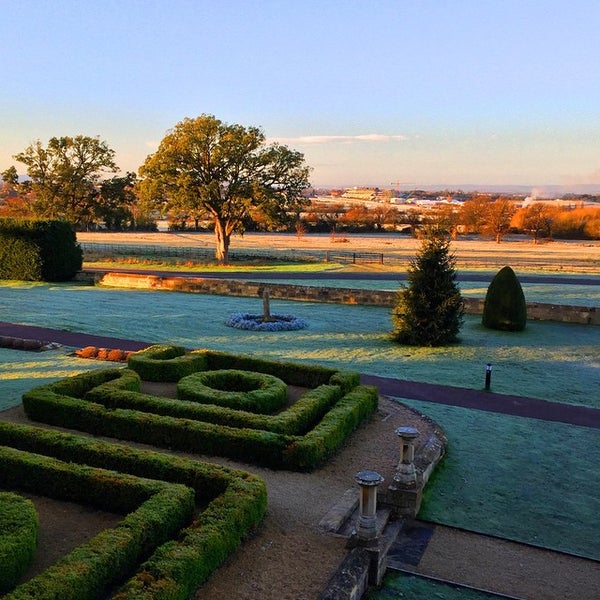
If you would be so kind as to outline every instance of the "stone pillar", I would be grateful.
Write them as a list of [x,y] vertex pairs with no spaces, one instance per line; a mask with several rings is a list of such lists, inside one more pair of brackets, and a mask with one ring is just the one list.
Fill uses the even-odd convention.
[[376,515],[377,505],[377,488],[385,479],[375,471],[365,470],[356,474],[355,479],[356,483],[360,486],[360,493],[359,516],[357,534],[360,541],[367,542],[375,539],[377,535],[377,519]]
[[419,434],[418,429],[411,427],[398,427],[395,432],[399,438],[399,461],[396,472],[393,478],[395,483],[399,484],[403,487],[411,487],[416,485],[416,473],[414,464],[415,448],[414,443]]

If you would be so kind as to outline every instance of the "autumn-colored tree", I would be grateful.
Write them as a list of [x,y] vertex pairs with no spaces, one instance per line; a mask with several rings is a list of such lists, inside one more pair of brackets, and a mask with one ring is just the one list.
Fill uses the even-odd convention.
[[331,203],[312,202],[309,209],[308,220],[314,225],[317,230],[334,232],[336,227],[346,213],[346,209],[343,203],[339,202]]
[[6,198],[0,204],[0,217],[29,218],[35,217],[31,206],[31,202],[23,195],[19,195]]
[[536,244],[541,236],[546,236],[552,238],[552,229],[553,223],[557,215],[557,210],[546,203],[542,202],[536,202],[526,207],[522,208],[516,212],[511,222],[512,225],[518,229],[529,233],[533,239],[533,243]]
[[498,199],[488,205],[485,214],[485,222],[482,229],[482,232],[493,236],[496,242],[499,243],[509,230],[512,217],[516,210],[515,205],[512,201],[505,199]]
[[369,230],[373,228],[374,217],[373,213],[363,205],[358,205],[351,208],[339,217],[338,222],[341,226],[354,230]]
[[474,197],[464,202],[459,211],[457,218],[459,224],[462,225],[466,233],[481,233],[486,223],[486,214],[491,201],[490,196],[480,195],[475,195]]
[[388,204],[382,204],[380,203],[373,207],[370,211],[372,218],[374,229],[381,232],[386,226],[396,226],[399,222],[399,215],[397,210],[395,207]]

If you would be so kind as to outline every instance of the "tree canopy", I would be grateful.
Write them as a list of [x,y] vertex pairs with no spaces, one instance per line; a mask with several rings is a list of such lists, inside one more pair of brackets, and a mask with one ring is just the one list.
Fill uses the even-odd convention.
[[27,173],[31,180],[31,188],[35,195],[34,209],[37,216],[68,221],[76,228],[85,225],[92,217],[96,200],[99,194],[98,187],[101,178],[105,173],[118,171],[114,158],[114,151],[98,138],[79,135],[74,137],[54,137],[49,140],[48,146],[44,147],[39,140],[14,157],[19,162],[24,163],[27,167]]
[[259,128],[225,123],[211,115],[203,114],[195,119],[187,118],[180,122],[163,138],[156,153],[149,155],[140,169],[142,195],[154,203],[192,216],[207,215],[213,220],[216,238],[216,259],[227,264],[231,234],[244,232],[248,221],[259,220],[270,229],[288,223],[291,215],[297,214],[298,208],[308,203],[300,194],[308,185],[309,168],[305,165],[303,154],[278,144],[266,145],[264,135]]

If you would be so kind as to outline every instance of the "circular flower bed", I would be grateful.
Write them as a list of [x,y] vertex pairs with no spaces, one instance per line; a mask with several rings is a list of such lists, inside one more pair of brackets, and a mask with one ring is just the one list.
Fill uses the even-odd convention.
[[308,324],[304,319],[290,315],[271,315],[271,319],[267,321],[263,321],[263,316],[259,314],[239,313],[232,313],[225,324],[228,326],[240,329],[259,331],[283,331],[296,330],[306,328]]

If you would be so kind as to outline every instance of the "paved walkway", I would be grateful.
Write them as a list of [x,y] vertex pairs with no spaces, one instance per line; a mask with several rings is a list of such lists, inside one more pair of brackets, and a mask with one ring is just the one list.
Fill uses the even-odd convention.
[[[600,428],[600,409],[576,405],[556,403],[534,398],[498,394],[481,390],[454,387],[372,375],[361,375],[361,381],[365,384],[377,386],[381,394],[389,396],[457,406],[467,408],[544,420],[594,428]],[[39,340],[46,342],[57,342],[63,345],[79,348],[89,346],[135,351],[150,346],[152,342],[107,337],[64,330],[60,330],[5,322],[0,322],[0,336],[5,336]]]

